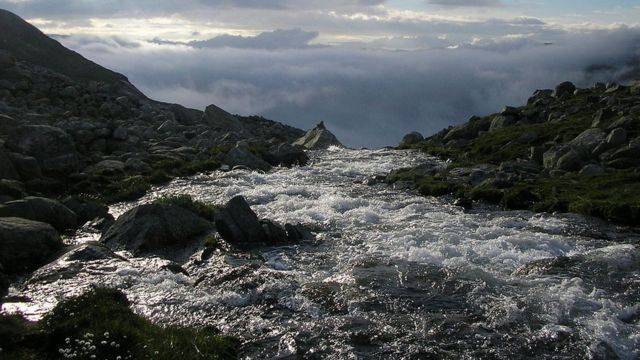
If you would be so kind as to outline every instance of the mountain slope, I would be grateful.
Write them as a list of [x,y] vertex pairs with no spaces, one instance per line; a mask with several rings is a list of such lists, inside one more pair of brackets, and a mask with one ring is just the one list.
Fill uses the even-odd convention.
[[75,52],[66,48],[55,40],[47,36],[35,27],[16,15],[4,9],[0,9],[0,49],[8,51],[19,60],[26,61],[32,64],[48,68],[65,75],[77,81],[87,81],[94,80],[112,84],[117,83],[133,87],[124,75],[114,72],[94,63]]

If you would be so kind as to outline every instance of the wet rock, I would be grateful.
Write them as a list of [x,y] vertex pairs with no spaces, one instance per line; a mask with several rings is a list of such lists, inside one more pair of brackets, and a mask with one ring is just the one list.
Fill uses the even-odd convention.
[[78,151],[76,151],[75,144],[71,136],[63,130],[55,127],[43,125],[25,125],[17,128],[7,139],[5,146],[15,152],[31,156],[37,159],[41,167],[45,171],[58,172],[72,172],[78,169],[80,164]]
[[403,137],[399,145],[399,147],[406,147],[417,144],[423,141],[424,139],[423,135],[418,132],[413,131],[407,134]]
[[8,276],[4,273],[4,268],[0,262],[0,298],[1,298],[7,294],[9,288],[10,282]]
[[573,95],[574,91],[576,90],[576,86],[572,83],[568,81],[567,82],[563,82],[557,85],[554,90],[553,95],[555,98],[560,98]]
[[303,146],[308,149],[325,149],[331,146],[335,146],[344,147],[338,140],[329,130],[327,130],[323,122],[320,122],[316,127],[308,131],[305,135],[294,142],[293,145],[299,145]]
[[216,211],[215,216],[215,224],[219,233],[224,240],[232,244],[246,244],[267,243],[269,240],[266,235],[262,226],[259,221],[257,216],[251,209],[249,205],[242,196],[236,196],[229,201],[224,207]]
[[223,162],[233,167],[238,166],[245,166],[251,169],[256,170],[268,171],[272,166],[264,160],[258,157],[249,151],[244,149],[241,147],[236,146],[228,152],[225,156]]
[[266,237],[268,240],[268,244],[273,245],[284,244],[288,242],[287,234],[284,228],[278,224],[272,221],[267,219],[260,220],[260,222]]
[[209,222],[189,211],[177,206],[161,204],[144,204],[136,207],[121,215],[102,237],[100,241],[106,244],[112,249],[117,250],[127,249],[135,255],[140,255],[150,253],[167,257],[181,256],[181,252],[189,250],[192,245],[196,244],[200,236],[213,228]]
[[313,240],[315,237],[304,225],[300,224],[291,224],[287,223],[285,226],[285,230],[287,235],[287,239],[291,242],[295,243],[304,240]]
[[170,272],[174,274],[182,274],[186,276],[190,276],[187,270],[186,270],[179,264],[174,262],[170,262],[160,267],[160,270],[165,270]]
[[471,198],[465,197],[461,197],[457,199],[456,200],[453,205],[456,206],[461,207],[466,210],[469,210],[473,208],[473,201]]
[[46,223],[51,225],[59,231],[64,231],[68,229],[75,229],[77,226],[77,217],[75,213],[58,201],[46,198],[36,197],[27,197],[23,199],[7,202],[3,205],[0,205],[0,217],[17,217]]
[[76,196],[69,196],[62,200],[62,202],[65,206],[76,214],[78,224],[84,224],[89,221],[99,218],[114,218],[108,213],[109,207],[97,201],[87,198]]
[[50,225],[45,223],[19,218],[0,218],[0,262],[4,267],[7,274],[20,274],[34,269],[44,264],[57,251],[62,247],[62,242],[56,230]]
[[91,261],[115,259],[121,261],[127,261],[115,253],[103,244],[96,242],[89,242],[83,244],[70,247],[66,249],[66,252],[50,263],[34,272],[27,282],[30,283],[47,283],[65,279],[71,279],[76,277],[87,265]]
[[271,148],[267,157],[269,163],[274,166],[283,166],[287,167],[296,166],[305,166],[309,160],[309,158],[305,152],[305,148],[300,145],[292,145],[284,143]]

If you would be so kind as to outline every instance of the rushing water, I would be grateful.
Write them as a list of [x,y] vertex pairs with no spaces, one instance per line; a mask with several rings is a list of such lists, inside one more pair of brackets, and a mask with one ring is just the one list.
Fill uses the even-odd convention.
[[[187,325],[212,325],[243,340],[242,359],[294,358],[387,359],[495,358],[500,359],[529,358],[570,359],[576,358],[633,359],[640,357],[640,257],[637,252],[640,235],[636,229],[620,228],[582,217],[542,215],[528,212],[508,212],[481,206],[468,212],[450,205],[450,199],[427,198],[380,184],[369,186],[362,183],[369,175],[385,174],[393,169],[434,160],[410,151],[332,149],[311,154],[310,166],[290,169],[277,169],[266,174],[244,171],[220,172],[177,180],[148,194],[140,203],[167,194],[192,194],[195,198],[220,204],[239,194],[245,196],[259,216],[283,223],[302,223],[316,231],[316,239],[293,246],[261,248],[248,254],[220,253],[202,262],[196,253],[184,266],[189,276],[158,270],[167,261],[157,258],[131,258],[88,262],[72,279],[31,281],[20,293],[33,299],[30,303],[5,304],[5,310],[21,310],[32,316],[43,313],[63,297],[83,291],[90,283],[123,288],[138,312],[160,323]],[[526,273],[515,270],[532,261],[563,255],[582,255],[581,262],[552,272]],[[138,203],[125,203],[111,208],[116,217]],[[83,241],[92,237],[86,235],[69,241]]]

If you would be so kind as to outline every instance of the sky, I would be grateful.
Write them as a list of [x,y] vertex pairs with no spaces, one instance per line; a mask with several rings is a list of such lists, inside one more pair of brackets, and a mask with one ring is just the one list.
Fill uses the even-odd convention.
[[405,133],[416,130],[428,136],[447,126],[463,123],[473,115],[488,115],[507,105],[522,105],[535,89],[550,88],[566,79],[586,88],[596,81],[623,82],[640,77],[640,2],[633,0],[202,0],[0,0],[0,7],[14,12],[72,49],[90,59],[127,76],[132,83],[152,98],[200,109],[214,103],[232,113],[262,116],[305,129],[323,120],[344,144],[355,147],[378,147],[397,144]]

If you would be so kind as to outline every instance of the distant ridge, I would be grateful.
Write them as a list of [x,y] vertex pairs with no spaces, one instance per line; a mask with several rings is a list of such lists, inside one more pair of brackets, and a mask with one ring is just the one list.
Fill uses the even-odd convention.
[[85,58],[79,54],[65,47],[57,41],[49,37],[33,26],[18,16],[4,9],[0,9],[0,50],[5,50],[9,52],[17,59],[48,68],[65,75],[77,81],[99,81],[112,84],[117,84],[126,86],[142,95],[134,86],[130,84],[127,78],[123,75],[105,68]]

